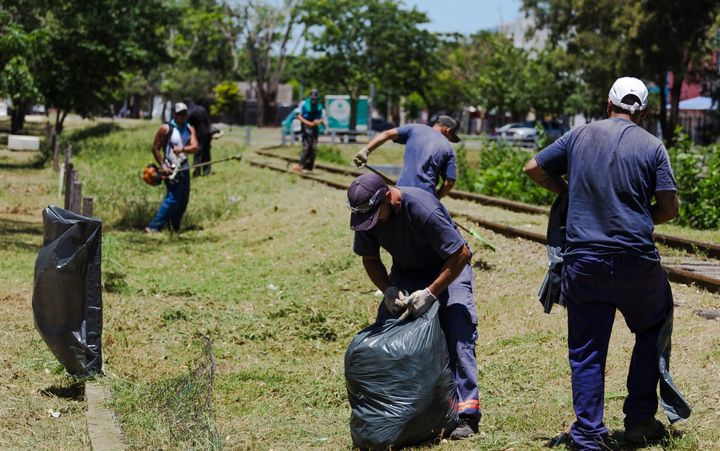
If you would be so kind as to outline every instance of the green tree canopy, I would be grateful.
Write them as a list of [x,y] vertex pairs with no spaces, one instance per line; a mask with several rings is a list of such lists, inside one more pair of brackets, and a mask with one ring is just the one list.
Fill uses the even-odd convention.
[[[305,36],[313,56],[313,64],[309,64],[306,78],[326,87],[349,95],[355,101],[361,93],[368,92],[371,83],[375,83],[378,90],[383,92],[392,103],[399,104],[400,97],[422,89],[433,79],[438,41],[436,36],[419,26],[429,21],[427,15],[414,8],[406,9],[396,2],[388,0],[313,0],[304,3],[302,19],[308,30]],[[355,103],[353,100],[350,121],[353,129],[356,121]]]

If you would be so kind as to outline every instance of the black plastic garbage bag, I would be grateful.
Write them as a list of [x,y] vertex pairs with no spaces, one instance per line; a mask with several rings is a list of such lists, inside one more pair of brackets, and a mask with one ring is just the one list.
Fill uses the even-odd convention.
[[102,328],[101,265],[101,244],[102,224],[100,220],[85,217],[51,205],[43,211],[44,231],[44,240],[36,261],[32,305],[36,329],[55,356],[71,375],[86,376],[100,373],[102,369],[101,338]]
[[457,424],[457,390],[449,366],[449,357],[445,337],[438,318],[438,303],[424,315],[412,321],[389,320],[383,323],[377,323],[361,331],[351,342],[345,355],[345,371],[347,391],[352,409],[350,424],[352,440],[356,447],[371,449],[386,449],[391,446],[395,448],[416,444],[438,437],[444,432],[453,430]]
[[548,271],[539,291],[538,295],[540,302],[543,306],[545,313],[550,313],[554,304],[565,306],[566,302],[561,292],[561,279],[563,263],[563,256],[566,245],[566,224],[568,205],[568,195],[566,191],[557,196],[551,207],[547,229],[547,237]]

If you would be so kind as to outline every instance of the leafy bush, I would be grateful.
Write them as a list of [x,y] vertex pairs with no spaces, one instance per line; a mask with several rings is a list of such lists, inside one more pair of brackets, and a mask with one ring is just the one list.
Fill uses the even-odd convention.
[[683,225],[687,225],[700,229],[720,228],[720,163],[720,146],[716,145],[704,146],[694,146],[687,135],[677,129],[675,142],[672,147],[668,150],[678,187],[678,194],[680,198],[680,209],[679,216],[676,222]]
[[505,143],[486,141],[480,150],[478,165],[474,168],[468,163],[466,151],[462,145],[458,150],[457,157],[459,174],[456,186],[461,189],[533,204],[550,204],[556,195],[538,186],[523,173],[523,169],[528,160],[534,155],[530,152],[514,148]]
[[344,165],[349,164],[349,161],[343,157],[341,152],[339,148],[334,146],[322,145],[317,146],[317,154],[316,158],[320,160],[335,164]]

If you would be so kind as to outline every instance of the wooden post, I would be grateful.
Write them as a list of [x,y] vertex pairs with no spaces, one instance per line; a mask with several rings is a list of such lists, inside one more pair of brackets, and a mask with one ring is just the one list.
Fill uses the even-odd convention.
[[71,206],[70,210],[77,214],[81,214],[82,198],[82,183],[79,181],[74,181],[72,191]]
[[337,137],[336,132],[334,129],[331,133],[331,141],[333,145],[336,144],[336,139]]
[[65,148],[64,155],[64,161],[67,167],[68,164],[71,163],[72,153],[72,146],[70,143],[66,149]]
[[75,171],[71,162],[64,164],[65,172],[65,181],[64,185],[65,187],[64,207],[66,210],[70,210],[70,202],[72,190],[72,185],[74,180],[75,174],[74,176]]
[[251,129],[249,125],[246,125],[245,130],[245,144],[249,146],[251,142]]
[[83,198],[82,207],[82,215],[88,217],[92,217],[93,213],[93,206],[94,198],[92,197],[85,197]]
[[51,147],[53,154],[53,170],[58,173],[59,170],[59,144],[57,140],[57,135],[53,132],[51,134]]

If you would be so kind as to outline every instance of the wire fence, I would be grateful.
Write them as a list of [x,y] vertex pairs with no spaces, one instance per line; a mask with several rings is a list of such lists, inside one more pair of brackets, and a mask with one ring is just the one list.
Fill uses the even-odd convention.
[[168,427],[174,442],[184,447],[208,449],[222,449],[222,444],[216,426],[212,398],[216,367],[210,339],[204,336],[203,341],[203,347],[199,355],[190,362],[188,374],[163,381],[153,387],[150,397],[150,401],[158,415],[157,419]]

